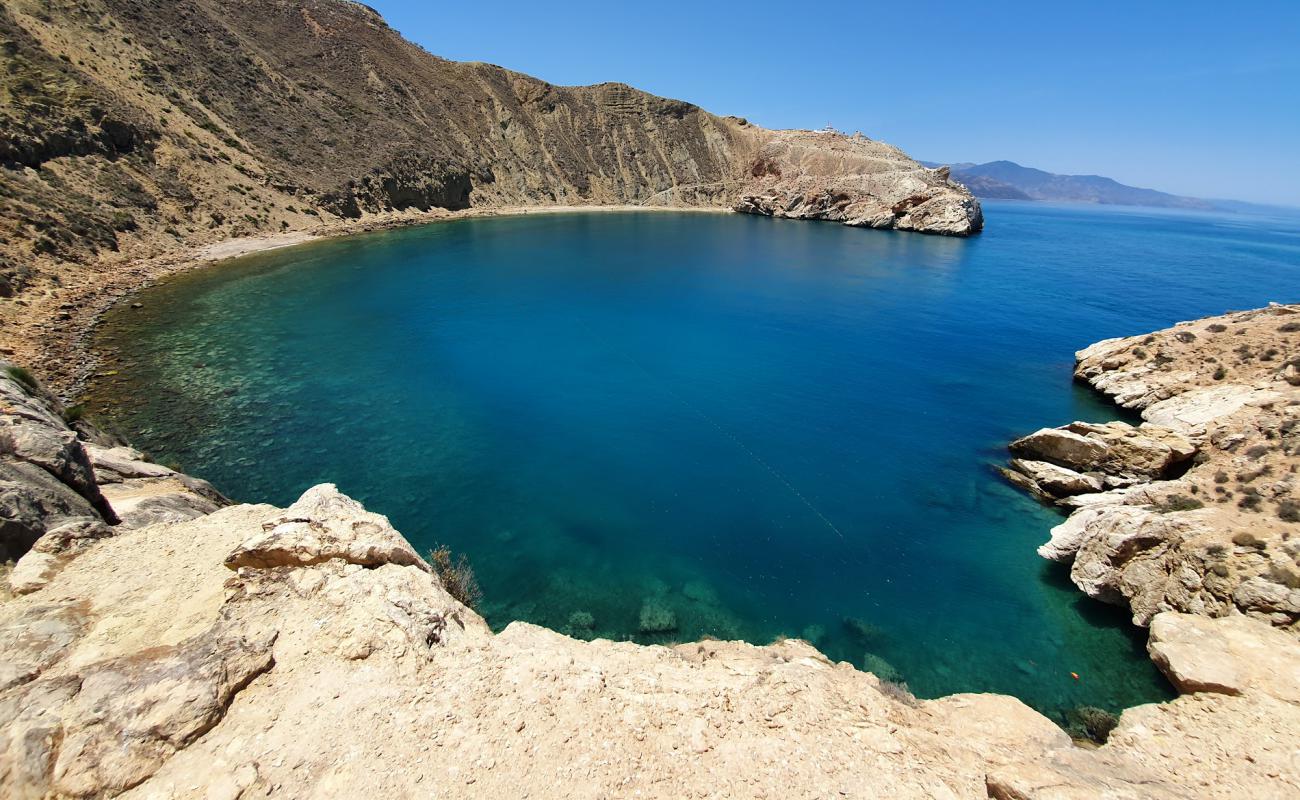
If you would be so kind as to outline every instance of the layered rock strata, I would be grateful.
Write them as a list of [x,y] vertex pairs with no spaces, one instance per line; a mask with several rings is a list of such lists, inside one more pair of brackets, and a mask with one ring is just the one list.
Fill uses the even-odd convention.
[[1300,376],[1300,306],[1277,306],[1184,323],[1152,334],[1099,342],[1077,354],[1076,375],[1125,407],[1142,411],[1142,425],[1073,423],[1063,428],[1040,430],[1013,443],[1008,478],[1072,512],[1038,551],[1046,558],[1070,563],[1072,581],[1092,597],[1130,607],[1136,624],[1145,625],[1159,612],[1170,610],[1218,617],[1242,613],[1294,631],[1300,614]]
[[978,232],[983,226],[982,209],[966,188],[952,181],[947,168],[923,169],[896,147],[858,135],[849,138],[833,132],[780,131],[767,134],[749,168],[750,181],[744,185],[734,206],[736,211],[787,218],[837,221],[850,226],[917,231],[963,236]]

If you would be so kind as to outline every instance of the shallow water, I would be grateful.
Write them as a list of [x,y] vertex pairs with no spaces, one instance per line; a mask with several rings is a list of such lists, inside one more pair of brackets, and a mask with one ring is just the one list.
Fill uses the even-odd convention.
[[[92,407],[110,405],[110,422],[153,456],[211,480],[236,499],[286,504],[314,483],[328,481],[385,514],[421,549],[441,542],[471,557],[486,594],[483,611],[495,627],[519,618],[581,635],[663,642],[711,636],[766,642],[780,635],[803,635],[832,656],[905,680],[919,696],[986,690],[1013,694],[1052,715],[1083,703],[1114,709],[1170,696],[1124,613],[1086,599],[1033,551],[1060,517],[1005,486],[993,472],[1009,439],[1045,425],[1116,418],[1120,413],[1071,381],[1072,352],[1100,338],[1144,332],[1183,319],[1262,304],[1300,286],[1300,225],[1284,220],[988,202],[988,231],[966,241],[729,215],[624,213],[466,220],[275,251],[180,277],[142,294],[143,309],[121,308],[105,322],[98,344],[120,361],[91,390]],[[644,633],[672,613],[673,630]]]

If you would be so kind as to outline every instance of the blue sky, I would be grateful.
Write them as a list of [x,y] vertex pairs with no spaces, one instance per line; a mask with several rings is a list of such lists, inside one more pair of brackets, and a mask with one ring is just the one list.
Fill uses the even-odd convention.
[[741,115],[767,127],[835,127],[889,141],[920,159],[949,161],[1008,159],[1056,172],[1104,174],[1130,184],[1178,193],[1300,205],[1300,0],[1088,2],[893,2],[809,3],[602,2],[530,3],[501,2],[435,3],[413,0],[369,0],[398,31],[447,59],[489,61],[563,85],[621,81],[655,93],[694,102],[716,113]]

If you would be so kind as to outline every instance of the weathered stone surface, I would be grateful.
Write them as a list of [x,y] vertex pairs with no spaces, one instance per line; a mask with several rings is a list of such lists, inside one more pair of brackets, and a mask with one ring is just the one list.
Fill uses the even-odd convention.
[[38,466],[82,497],[100,512],[106,510],[87,454],[78,438],[62,419],[57,401],[43,393],[40,389],[23,385],[9,374],[10,364],[0,361],[0,458]]
[[788,218],[837,221],[850,226],[920,231],[963,236],[978,232],[983,226],[982,208],[963,186],[951,180],[947,168],[928,169],[909,158],[895,147],[860,136],[848,137],[829,131],[771,131],[747,170],[751,179],[741,190],[733,208],[738,212]]
[[[189,521],[148,526],[99,541],[35,593],[0,604],[0,631],[31,617],[53,598],[85,603],[91,624],[20,645],[40,667],[33,678],[0,693],[0,785],[16,797],[119,791],[127,798],[239,796],[414,796],[433,786],[449,797],[599,794],[656,796],[782,794],[794,796],[977,797],[998,786],[1041,796],[1096,796],[1252,796],[1297,785],[1296,769],[1276,759],[1278,743],[1258,735],[1247,743],[1239,725],[1289,724],[1292,706],[1266,705],[1247,687],[1241,708],[1183,704],[1133,724],[1128,711],[1111,743],[1094,752],[1079,749],[1051,722],[1013,698],[970,694],[920,702],[847,664],[834,664],[805,642],[785,641],[766,647],[711,641],[666,648],[603,641],[583,642],[519,622],[495,636],[475,613],[457,603],[421,565],[369,558],[366,567],[345,556],[316,560],[323,552],[374,553],[373,540],[376,517],[327,486],[311,490],[291,509],[236,505]],[[294,556],[284,568],[226,570],[225,555],[294,518],[319,527],[308,564]],[[1226,738],[1257,761],[1233,760],[1220,742]],[[1205,772],[1211,762],[1219,782],[1208,792],[1197,782]]]
[[1272,390],[1234,384],[1185,391],[1174,397],[1151,404],[1143,411],[1143,417],[1152,423],[1178,430],[1196,431],[1202,428],[1209,422],[1230,415],[1246,406],[1274,402],[1283,398],[1282,394]]
[[166,758],[212,727],[224,714],[231,697],[255,677],[272,667],[271,636],[251,640],[218,623],[211,631],[183,643],[96,665],[82,674],[79,692],[62,708],[63,738],[53,769],[53,785],[58,791],[79,796],[117,792],[135,785],[154,773]]
[[37,677],[41,671],[54,662],[79,638],[87,624],[87,605],[83,602],[68,602],[64,601],[33,606],[21,617],[0,623],[0,692],[30,681]]
[[1300,306],[1274,306],[1181,324],[1148,335],[1103,341],[1077,353],[1076,374],[1123,405],[1141,409],[1146,422],[1135,428],[1124,423],[1081,423],[1040,431],[1011,445],[1016,454],[1064,464],[1077,472],[1100,476],[1109,491],[1059,496],[1033,479],[1022,462],[1013,482],[1074,512],[1038,551],[1046,558],[1073,562],[1072,579],[1091,596],[1130,606],[1139,625],[1165,609],[1218,617],[1239,612],[1290,629],[1300,620],[1300,545],[1300,472],[1300,391],[1286,380],[1283,354],[1300,346]]
[[1151,622],[1148,648],[1153,660],[1181,693],[1214,692],[1237,695],[1252,692],[1267,694],[1290,703],[1300,703],[1300,660],[1297,656],[1297,644],[1293,636],[1241,614],[1214,619],[1196,615],[1166,612],[1155,616]]
[[15,559],[29,550],[46,531],[79,520],[100,518],[97,512],[83,497],[38,466],[21,461],[0,459],[0,559]]
[[1009,450],[1018,457],[1011,461],[1010,467],[1031,479],[1041,491],[1052,497],[1060,498],[1167,477],[1196,453],[1195,444],[1173,430],[1151,425],[1136,427],[1120,422],[1101,424],[1075,422],[1061,428],[1042,429],[1013,442]]
[[[0,781],[8,779],[34,797],[48,792],[76,796],[114,795],[147,779],[166,758],[212,727],[222,717],[232,696],[273,663],[270,646],[273,636],[254,641],[233,633],[220,622],[211,631],[177,645],[159,647],[94,665],[74,676],[57,675],[49,680],[39,679],[0,698]],[[40,741],[32,737],[31,720],[37,720]]]
[[1106,443],[1097,438],[1091,438],[1067,429],[1055,428],[1044,428],[1011,443],[1010,448],[1012,452],[1025,458],[1037,459],[1077,469],[1089,470],[1104,458],[1108,451]]
[[1044,558],[1055,561],[1072,562],[1080,547],[1092,535],[1092,526],[1103,515],[1102,506],[1083,509],[1070,515],[1065,521],[1051,529],[1050,540],[1037,549],[1038,554]]
[[195,491],[179,479],[178,474],[160,478],[137,478],[118,483],[105,484],[102,488],[106,499],[120,520],[119,528],[124,530],[162,523],[180,522],[210,513],[222,507],[225,503],[213,499],[206,493]]
[[405,539],[393,529],[386,517],[365,511],[357,502],[343,495],[331,484],[310,488],[299,500],[283,512],[275,515],[263,525],[264,531],[246,540],[228,556],[225,563],[231,569],[246,567],[263,568],[311,565],[334,559],[364,566],[376,566],[389,563],[415,566],[428,570],[427,566]]
[[96,517],[76,518],[45,533],[16,563],[8,577],[10,590],[15,594],[26,594],[43,587],[71,560],[95,541],[112,535],[112,530]]
[[1109,603],[1126,605],[1132,610],[1135,624],[1145,625],[1155,613],[1177,607],[1171,603],[1171,595],[1178,595],[1182,590],[1195,591],[1201,579],[1196,575],[1189,575],[1192,586],[1180,586],[1181,574],[1171,569],[1184,542],[1207,531],[1205,515],[1194,511],[1165,514],[1134,506],[1112,506],[1098,509],[1086,520],[1071,571],[1071,580],[1089,596]]
[[1062,497],[1100,491],[1104,488],[1102,481],[1097,476],[1081,474],[1071,469],[1046,462],[1023,459],[1012,459],[1009,465],[1012,469],[1026,476],[1037,486],[1053,497]]

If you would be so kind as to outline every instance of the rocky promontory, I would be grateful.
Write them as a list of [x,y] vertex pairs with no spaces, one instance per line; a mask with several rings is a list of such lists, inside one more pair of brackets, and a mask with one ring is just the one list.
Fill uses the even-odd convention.
[[1100,342],[1077,353],[1076,377],[1115,399],[1121,406],[1142,411],[1143,424],[1074,422],[1062,428],[1042,429],[1012,443],[1008,478],[1071,512],[1039,550],[1044,557],[1071,564],[1071,579],[1089,596],[1130,607],[1135,623],[1146,626],[1160,612],[1170,610],[1216,617],[1244,614],[1295,632],[1300,615],[1300,349],[1300,306],[1278,305],[1185,323],[1155,333]]
[[925,169],[896,147],[858,135],[847,137],[832,131],[780,131],[768,133],[749,169],[751,179],[741,190],[736,211],[787,218],[837,221],[850,226],[917,231],[963,236],[978,232],[984,224],[979,202],[962,186],[951,179],[947,168]]
[[[0,794],[12,798],[74,797],[203,798],[384,796],[388,797],[759,796],[1075,798],[1288,797],[1300,791],[1294,731],[1300,728],[1300,653],[1276,610],[1244,604],[1176,611],[1171,601],[1152,607],[1150,654],[1184,695],[1173,701],[1126,710],[1103,746],[1079,742],[1013,697],[967,694],[921,701],[879,676],[831,661],[805,642],[786,640],[766,646],[710,641],[666,647],[578,639],[519,622],[496,634],[446,589],[442,577],[387,521],[326,484],[312,488],[289,508],[230,504],[208,484],[157,464],[78,419],[22,369],[4,364],[0,374],[0,542],[15,563],[0,601]],[[1061,497],[1161,495],[1161,484],[1189,478],[1210,434],[1109,425],[1032,436],[1021,454],[1112,489]],[[1256,574],[1290,538],[1286,528],[1262,547],[1236,545],[1228,575]],[[1118,571],[1118,583],[1170,597],[1165,563]],[[1141,553],[1129,528],[1112,524],[1105,552]],[[1275,309],[1241,319],[1258,335],[1288,315]],[[1292,406],[1242,403],[1250,418]],[[1199,520],[1207,536],[1216,536],[1212,518]],[[1161,515],[1132,501],[1118,506]],[[1161,553],[1191,549],[1180,540]]]

